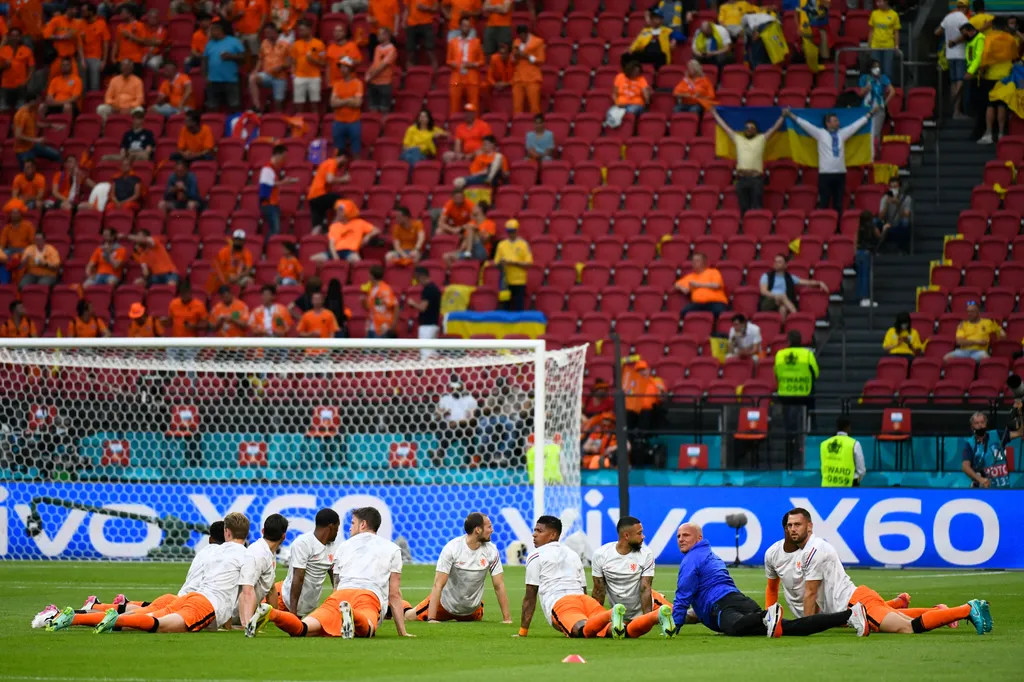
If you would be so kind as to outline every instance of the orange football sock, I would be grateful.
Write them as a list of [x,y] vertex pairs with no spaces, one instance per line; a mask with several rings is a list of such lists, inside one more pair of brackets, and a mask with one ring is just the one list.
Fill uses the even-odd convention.
[[610,624],[612,616],[611,610],[607,610],[596,616],[592,617],[586,621],[583,630],[584,638],[595,638],[601,636],[602,632]]
[[305,636],[307,626],[295,615],[288,612],[277,609],[272,609],[269,614],[268,619],[280,629],[293,637]]
[[124,628],[125,627],[148,632],[156,632],[158,625],[158,620],[151,615],[130,613],[132,614],[124,614],[119,616],[116,622],[116,626]]
[[659,613],[657,609],[634,619],[627,625],[626,631],[628,637],[633,638],[640,637],[646,634],[658,624],[659,618]]
[[366,609],[362,610],[357,610],[353,609],[353,616],[356,637],[364,638],[373,637],[377,616],[378,615],[375,611]]
[[930,611],[934,610],[934,608],[908,608],[906,609],[897,609],[898,612],[909,617],[913,618],[917,618]]
[[932,630],[947,625],[952,622],[968,618],[970,614],[970,606],[966,604],[961,606],[944,609],[940,609],[930,610],[919,617],[922,626],[924,631]]
[[73,617],[72,625],[79,626],[90,626],[94,627],[102,621],[105,615],[105,612],[92,612],[88,613],[78,614]]

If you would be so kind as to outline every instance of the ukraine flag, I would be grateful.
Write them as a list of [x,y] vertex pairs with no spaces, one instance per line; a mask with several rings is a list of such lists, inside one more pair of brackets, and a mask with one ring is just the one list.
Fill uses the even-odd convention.
[[989,99],[993,101],[1002,101],[1019,117],[1024,118],[1024,63],[1018,62],[1014,64],[1010,74],[995,85],[990,92]]
[[[786,119],[781,130],[768,141],[765,152],[764,161],[790,159],[798,164],[811,167],[818,167],[817,141],[790,119]],[[771,128],[782,114],[782,107],[720,107],[716,110],[733,131],[742,131],[747,121],[753,121],[761,132],[765,132]],[[867,165],[873,163],[873,147],[870,122],[863,125],[845,144],[845,158],[847,166]],[[792,109],[792,114],[821,127],[827,114],[837,114],[841,129],[863,118],[869,112],[866,107],[839,109]],[[735,147],[729,137],[721,128],[716,128],[716,155],[725,158],[736,158]]]

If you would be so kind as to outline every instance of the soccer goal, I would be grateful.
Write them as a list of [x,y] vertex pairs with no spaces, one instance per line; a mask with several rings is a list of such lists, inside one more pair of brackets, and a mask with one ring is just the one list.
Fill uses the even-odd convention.
[[521,541],[529,547],[533,521],[544,512],[562,516],[568,531],[580,516],[580,419],[585,347],[550,351],[538,340],[94,339],[2,339],[0,353],[0,558],[189,558],[209,524],[230,511],[247,512],[257,533],[260,519],[277,512],[289,517],[291,537],[312,528],[317,509],[331,506],[342,514],[367,504],[379,507],[385,520],[380,533],[394,540],[404,539],[415,562],[434,562],[445,542],[459,533],[466,513],[479,510],[491,516],[499,550]]

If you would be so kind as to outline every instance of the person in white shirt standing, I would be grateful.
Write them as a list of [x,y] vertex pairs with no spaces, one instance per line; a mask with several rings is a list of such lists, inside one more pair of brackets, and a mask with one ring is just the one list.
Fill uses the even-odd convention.
[[586,580],[581,559],[577,553],[559,542],[562,530],[561,520],[553,516],[542,516],[537,520],[533,533],[533,540],[536,550],[528,557],[526,565],[526,590],[523,601],[519,637],[527,637],[539,596],[544,615],[549,624],[569,638],[639,637],[660,623],[663,636],[674,636],[675,630],[670,608],[662,607],[626,623],[627,607],[619,602],[607,611],[601,603],[586,594]]
[[790,108],[786,107],[783,111],[783,116],[791,119],[817,141],[819,178],[819,209],[833,208],[841,216],[847,199],[846,186],[845,142],[870,121],[877,110],[873,107],[865,116],[840,129],[838,116],[832,112],[825,115],[823,128],[816,126],[793,114]]
[[653,554],[645,544],[642,522],[636,517],[626,516],[619,519],[616,526],[618,534],[617,540],[603,545],[595,552],[591,560],[593,585],[592,596],[598,603],[604,604],[606,595],[611,603],[625,605],[627,621],[655,611],[668,603],[664,596],[653,590],[653,580],[655,572],[655,562]]
[[349,539],[337,545],[334,566],[337,588],[320,607],[314,610],[301,620],[293,614],[272,608],[267,604],[261,604],[246,627],[246,637],[256,636],[268,620],[293,637],[331,636],[345,639],[373,637],[383,618],[385,607],[389,605],[398,634],[403,637],[414,637],[406,631],[401,589],[402,556],[400,547],[376,535],[382,521],[380,512],[371,506],[353,510]]
[[472,426],[478,407],[477,399],[470,393],[466,391],[458,375],[453,375],[450,380],[449,392],[442,396],[437,403],[437,412],[440,419],[440,432],[438,436],[438,448],[433,452],[432,459],[435,466],[442,466],[449,448],[456,443],[466,443],[468,460],[473,456],[469,451],[469,437],[473,431]]
[[[896,609],[871,588],[863,585],[857,587],[846,572],[835,548],[824,540],[812,534],[813,526],[810,513],[804,509],[796,508],[786,514],[786,531],[790,546],[798,548],[795,567],[788,589],[794,602],[802,602],[804,616],[812,615],[820,610],[825,613],[843,611],[856,603],[863,604],[870,628],[882,633],[919,634],[965,619],[970,620],[979,635],[992,631],[993,625],[988,602],[980,599],[971,599],[968,603],[952,608],[937,607],[930,609]],[[775,572],[783,579],[787,579],[788,570],[781,573]],[[802,590],[797,579],[802,579]]]
[[967,70],[966,51],[966,40],[960,30],[969,20],[966,13],[969,6],[968,0],[957,0],[956,9],[947,14],[935,31],[935,35],[941,38],[944,46],[950,81],[950,91],[953,108],[953,118],[958,119],[971,119],[963,110],[963,102],[962,91]]
[[407,609],[405,618],[435,623],[442,621],[478,621],[483,619],[484,607],[482,599],[486,578],[489,573],[504,623],[512,623],[504,580],[503,569],[497,548],[490,542],[493,528],[490,518],[479,512],[472,512],[466,518],[464,524],[465,535],[456,538],[447,543],[441,552],[437,564],[434,583],[430,595],[414,608]]
[[285,539],[289,523],[287,519],[280,514],[272,514],[265,519],[261,538],[247,548],[240,581],[241,589],[238,599],[237,613],[233,623],[243,624],[249,621],[257,608],[257,604],[265,600],[269,603],[277,603],[278,597],[275,584],[276,576],[276,554]]
[[286,579],[275,586],[280,598],[276,605],[278,608],[303,617],[320,605],[324,583],[333,562],[335,545],[340,526],[340,518],[337,512],[329,508],[319,510],[315,518],[315,529],[299,536],[290,546],[289,569]]

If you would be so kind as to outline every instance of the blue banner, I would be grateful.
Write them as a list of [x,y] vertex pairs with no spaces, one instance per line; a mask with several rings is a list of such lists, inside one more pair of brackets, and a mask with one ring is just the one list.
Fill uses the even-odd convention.
[[[232,510],[246,513],[253,522],[252,538],[257,537],[260,520],[272,513],[283,513],[291,522],[289,538],[311,529],[316,510],[329,505],[343,514],[366,504],[380,508],[384,521],[380,533],[390,539],[405,537],[416,562],[433,563],[446,542],[460,533],[466,513],[481,511],[491,517],[495,530],[492,540],[504,556],[511,543],[531,544],[532,490],[525,486],[497,486],[201,484],[179,485],[12,483],[0,486],[0,559],[81,558],[145,559],[153,551],[167,550],[175,530],[183,523],[208,524]],[[736,534],[724,523],[727,514],[745,513],[748,523],[739,534],[739,559],[748,564],[761,564],[765,550],[782,536],[782,516],[790,507],[804,507],[812,513],[815,533],[834,544],[846,565],[1024,569],[1024,491],[969,490],[665,487],[632,488],[632,514],[642,519],[648,544],[661,563],[677,563],[680,558],[674,534],[681,522],[700,523],[716,552],[726,560],[736,559]],[[583,488],[580,518],[561,512],[568,526],[566,533],[582,533],[592,549],[614,539],[619,509],[615,487]],[[87,508],[93,506],[162,520],[158,523],[112,517]],[[190,547],[201,539],[199,532],[183,534]]]

